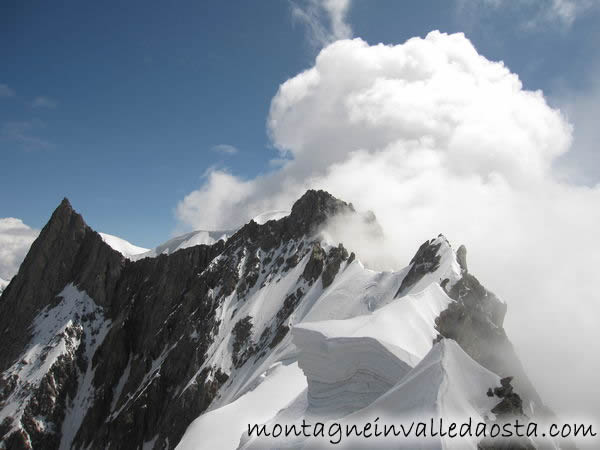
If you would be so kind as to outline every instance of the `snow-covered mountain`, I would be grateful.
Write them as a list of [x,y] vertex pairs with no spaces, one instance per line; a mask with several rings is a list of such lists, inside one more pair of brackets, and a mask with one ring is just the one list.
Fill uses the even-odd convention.
[[151,251],[148,249],[144,248],[134,245],[122,238],[105,233],[100,232],[99,234],[102,238],[104,242],[108,244],[110,247],[119,252],[124,256],[130,259],[135,259],[136,256]]
[[162,254],[167,255],[171,254],[175,251],[199,245],[211,245],[221,240],[226,241],[227,239],[233,232],[229,231],[211,231],[197,230],[173,238],[158,246],[153,249],[137,254],[129,259],[136,260],[148,257],[155,257]]
[[[321,447],[328,442],[308,439],[266,440],[247,435],[247,424],[297,423],[303,420],[350,423],[374,417],[471,417],[483,420],[498,420],[497,406],[510,398],[511,413],[535,416],[547,411],[522,368],[502,326],[507,306],[484,288],[467,269],[465,247],[454,250],[442,234],[422,244],[406,268],[389,273],[370,270],[342,243],[328,241],[321,232],[329,219],[344,213],[372,223],[372,214],[360,215],[352,206],[322,191],[308,191],[290,210],[263,214],[233,232],[192,232],[147,252],[102,236],[90,229],[65,199],[32,246],[20,270],[0,299],[0,327],[4,338],[0,355],[0,445],[9,448],[254,448]],[[477,448],[474,438],[459,444],[440,439],[426,444],[435,448]],[[498,395],[488,396],[488,390],[507,385]],[[365,442],[347,442],[343,445],[365,448]]]

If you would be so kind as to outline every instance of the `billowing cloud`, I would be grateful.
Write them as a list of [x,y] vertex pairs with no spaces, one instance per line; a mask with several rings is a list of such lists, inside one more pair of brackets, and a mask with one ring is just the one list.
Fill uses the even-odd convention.
[[39,231],[32,228],[23,223],[20,219],[12,218],[0,218],[0,278],[10,280],[17,272],[20,265],[33,242],[39,233]]
[[212,147],[212,150],[219,153],[230,155],[238,153],[238,149],[234,146],[229,144],[219,144]]
[[306,26],[308,40],[315,48],[319,48],[330,43],[340,39],[344,39],[352,37],[352,29],[346,19],[351,4],[351,0],[302,0],[292,3],[292,17]]
[[[421,242],[442,232],[456,245],[464,242],[469,250],[470,267],[483,282],[511,305],[506,326],[543,397],[562,411],[594,407],[600,399],[600,388],[595,379],[600,363],[596,355],[581,356],[599,337],[596,271],[600,264],[600,241],[595,237],[600,226],[600,186],[588,187],[566,183],[554,167],[558,158],[570,150],[573,129],[561,112],[548,106],[542,92],[524,90],[519,78],[499,62],[493,62],[480,55],[464,35],[432,32],[425,39],[414,38],[399,46],[370,45],[359,39],[337,41],[320,52],[314,66],[283,83],[272,101],[267,130],[283,164],[273,172],[248,180],[221,170],[211,170],[201,188],[189,194],[178,204],[177,215],[185,226],[200,229],[228,229],[265,210],[286,209],[306,188],[322,188],[364,210],[374,210],[387,238],[383,245],[367,241],[354,230],[332,227],[333,238],[341,237],[369,266],[392,269],[405,265]],[[570,388],[556,390],[557,382]]]

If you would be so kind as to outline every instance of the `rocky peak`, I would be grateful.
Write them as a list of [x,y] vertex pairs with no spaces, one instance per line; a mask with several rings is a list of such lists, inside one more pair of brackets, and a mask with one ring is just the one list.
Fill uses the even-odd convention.
[[456,253],[458,263],[460,266],[462,271],[464,272],[468,272],[467,259],[467,250],[465,246],[461,245],[458,249]]
[[355,209],[352,205],[338,199],[327,192],[322,190],[308,190],[302,197],[295,202],[292,208],[291,213],[288,217],[291,226],[308,234],[324,224],[328,218],[339,214],[350,213],[355,213]]
[[450,247],[445,237],[440,234],[437,239],[426,240],[419,248],[413,257],[410,262],[411,266],[409,271],[402,281],[401,285],[396,293],[395,297],[399,297],[418,282],[425,274],[434,272],[439,268],[441,257],[440,251],[442,245]]
[[0,298],[0,339],[11,344],[6,345],[0,359],[0,369],[6,368],[16,356],[19,348],[23,346],[28,339],[28,334],[21,331],[28,329],[32,319],[40,310],[56,301],[56,297],[69,282],[80,284],[99,303],[105,303],[107,299],[105,282],[111,272],[120,272],[123,264],[122,256],[105,244],[100,236],[89,227],[78,213],[74,211],[68,199],[64,198],[54,212],[32,245],[17,274]]
[[[268,251],[288,241],[296,241],[304,237],[313,237],[324,226],[328,219],[340,214],[357,214],[352,204],[347,203],[336,198],[324,190],[308,190],[302,197],[295,202],[289,215],[278,220],[269,220],[263,224],[259,224],[252,220],[241,228],[229,238],[226,244],[226,252],[236,252],[241,248],[245,246],[254,251],[258,248]],[[378,226],[374,214],[370,213],[363,219]]]

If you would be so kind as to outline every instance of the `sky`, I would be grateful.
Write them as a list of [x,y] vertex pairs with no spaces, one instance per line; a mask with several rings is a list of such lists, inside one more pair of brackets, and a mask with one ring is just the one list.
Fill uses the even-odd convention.
[[[78,2],[2,2],[0,14],[0,178],[0,217],[16,217],[35,229],[41,228],[64,195],[94,228],[123,237],[141,246],[153,247],[179,231],[187,231],[191,226],[178,219],[176,204],[204,183],[207,171],[216,166],[248,179],[273,170],[272,160],[279,156],[265,128],[270,104],[280,84],[310,66],[325,43],[313,24],[333,33],[327,11],[308,1],[263,0],[250,2],[182,1],[175,6],[161,2],[105,2],[85,5]],[[577,98],[583,104],[593,89],[600,62],[598,12],[593,2],[574,2],[574,10],[565,15],[548,16],[543,1],[521,0],[516,7],[489,0],[431,1],[408,2],[355,0],[347,5],[341,37],[359,36],[369,43],[399,44],[414,36],[424,37],[429,31],[464,32],[481,54],[494,61],[501,60],[520,77],[527,89],[542,89],[549,100],[564,105]],[[597,153],[584,149],[565,157],[565,164],[581,182],[594,183],[600,175]],[[577,108],[572,115],[587,128],[582,139],[593,141],[595,128],[588,115]],[[299,12],[312,10],[313,26]]]
[[[589,344],[600,341],[597,269],[600,265],[600,159],[598,155],[600,88],[600,0],[472,0],[401,2],[389,0],[264,0],[237,2],[177,2],[177,6],[142,3],[81,5],[76,3],[57,5],[3,2],[0,13],[0,193],[0,277],[11,277],[35,235],[65,195],[93,228],[150,248],[176,234],[195,229],[231,229],[263,211],[287,209],[307,188],[322,188],[362,210],[373,209],[386,237],[375,243],[359,225],[350,221],[331,222],[326,233],[334,243],[343,241],[369,268],[398,269],[406,265],[422,241],[444,232],[454,246],[467,245],[470,271],[509,305],[506,328],[543,398],[561,411],[598,414],[600,360]],[[556,390],[557,380],[570,388]]]

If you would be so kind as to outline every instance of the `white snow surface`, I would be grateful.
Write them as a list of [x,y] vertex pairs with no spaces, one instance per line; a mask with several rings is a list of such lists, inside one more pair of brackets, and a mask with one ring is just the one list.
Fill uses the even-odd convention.
[[[142,251],[134,253],[130,252],[126,256],[132,259],[136,260],[148,257],[155,257],[164,254],[170,254],[178,250],[191,247],[198,245],[212,245],[221,240],[225,241],[237,231],[237,229],[232,230],[197,230],[172,238],[152,249],[141,249]],[[263,212],[252,219],[260,225],[270,220],[278,220],[290,214],[290,211],[282,210]],[[109,243],[113,248],[119,250]]]
[[248,423],[256,422],[261,423],[268,420],[297,396],[305,387],[305,379],[296,363],[278,362],[260,377],[259,384],[243,396],[223,407],[204,414],[191,423],[176,449],[223,449],[236,448],[239,442],[240,436],[246,431]]
[[99,233],[105,243],[106,243],[115,250],[119,252],[124,256],[129,259],[138,255],[149,251],[149,249],[137,246],[119,237],[105,233]]
[[[209,351],[206,367],[213,366],[233,375],[221,389],[207,412],[190,425],[177,449],[289,448],[320,447],[328,443],[317,440],[262,441],[247,438],[247,424],[301,423],[301,421],[362,420],[359,424],[388,413],[410,417],[426,414],[430,417],[471,417],[475,420],[481,419],[497,402],[485,395],[488,388],[499,385],[499,377],[477,364],[452,341],[443,341],[434,347],[436,317],[453,302],[439,284],[449,278],[448,289],[462,276],[455,254],[445,238],[440,235],[433,243],[440,243],[440,265],[434,272],[427,274],[399,298],[394,298],[410,266],[396,272],[380,272],[367,269],[357,260],[342,264],[332,284],[324,290],[320,279],[310,286],[300,277],[310,257],[310,252],[293,268],[286,272],[261,274],[255,285],[240,302],[235,293],[224,300],[217,313],[222,325]],[[238,370],[231,366],[231,329],[239,319],[250,316],[253,324],[251,339],[256,343],[265,328],[270,326],[287,296],[301,287],[304,294],[286,323],[293,330],[278,345],[264,356],[251,359]],[[477,443],[469,441],[458,447],[452,442],[436,441],[427,443],[435,448],[471,448]],[[262,260],[267,256],[274,262],[279,256],[286,258],[290,249],[284,246],[267,255],[258,250],[258,258]],[[327,252],[332,247],[322,240],[321,244]],[[372,445],[363,441],[356,449]],[[247,255],[238,263],[241,268]]]
[[173,238],[154,248],[139,254],[135,255],[133,259],[137,260],[148,257],[155,257],[164,254],[168,255],[178,250],[191,247],[198,245],[211,245],[221,240],[226,241],[233,233],[233,231],[216,231],[196,230]]
[[[26,350],[15,363],[1,375],[4,380],[14,379],[15,386],[0,412],[0,423],[7,417],[13,417],[12,430],[22,428],[21,421],[25,409],[31,397],[60,357],[75,358],[75,354],[81,344],[85,339],[89,372],[91,357],[104,338],[110,325],[110,321],[104,318],[103,309],[99,306],[85,293],[72,284],[68,284],[59,295],[61,299],[57,306],[47,307],[36,316],[32,324],[32,338]],[[83,382],[63,424],[63,433],[69,434],[72,425],[82,420],[87,397],[92,394],[90,373],[85,373]],[[81,320],[85,317],[85,324]]]
[[0,279],[0,294],[4,290],[9,283],[10,282],[1,278]]
[[299,350],[298,361],[307,378],[308,386],[308,402],[312,411],[339,417],[365,407],[390,388],[413,368],[430,350],[435,337],[434,320],[445,309],[451,301],[440,287],[436,284],[430,286],[424,291],[398,299],[372,313],[345,320],[328,320],[317,322],[302,322],[292,329],[293,342]]
[[256,216],[251,219],[258,224],[261,225],[271,220],[278,220],[283,218],[289,215],[292,212],[288,210],[275,210],[271,211],[267,211]]
[[[324,421],[326,431],[334,420],[343,427],[357,425],[361,430],[367,422],[373,424],[376,417],[381,431],[384,424],[404,424],[408,427],[412,421],[434,422],[437,426],[440,419],[462,423],[470,419],[475,423],[484,420],[485,416],[491,416],[489,411],[497,403],[497,399],[487,397],[485,393],[488,388],[499,384],[499,377],[481,366],[473,360],[452,340],[443,340],[432,348],[416,367],[411,370],[386,392],[367,406],[343,417],[315,416],[311,408],[310,399],[306,402],[306,393],[302,394],[285,409],[280,411],[268,424],[299,425],[305,418],[307,422]],[[275,439],[262,437],[250,439],[245,435],[239,448],[247,449],[278,448],[343,448],[362,449],[366,448],[445,449],[477,449],[477,439],[468,436],[464,439],[443,437],[426,438],[384,437],[368,439],[361,437],[344,437],[338,445],[331,445],[328,437]]]

